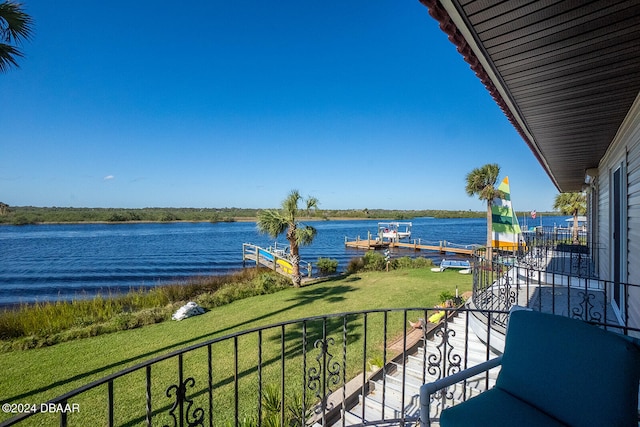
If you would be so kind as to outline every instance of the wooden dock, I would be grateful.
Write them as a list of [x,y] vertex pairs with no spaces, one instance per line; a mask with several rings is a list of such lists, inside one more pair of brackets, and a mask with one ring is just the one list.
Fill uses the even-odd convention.
[[345,246],[358,249],[367,250],[376,250],[388,248],[401,248],[412,249],[416,251],[435,251],[441,253],[452,253],[464,255],[473,255],[475,248],[474,246],[464,246],[458,245],[445,241],[441,241],[436,244],[422,244],[419,239],[410,242],[388,241],[382,241],[378,239],[361,239],[349,240],[345,237]]
[[[266,267],[290,278],[292,274],[292,269],[290,261],[284,256],[282,256],[278,253],[269,249],[265,249],[252,244],[244,243],[243,246],[243,255],[242,253],[243,266],[246,266],[246,261],[249,261],[256,266],[261,266]],[[312,276],[312,264],[301,260],[299,265],[300,271],[300,275],[310,277]]]

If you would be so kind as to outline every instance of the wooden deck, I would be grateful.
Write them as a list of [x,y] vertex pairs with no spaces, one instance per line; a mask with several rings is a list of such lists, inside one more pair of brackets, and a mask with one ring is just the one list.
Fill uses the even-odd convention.
[[362,240],[358,239],[350,241],[345,240],[345,246],[353,248],[367,250],[374,250],[388,248],[401,248],[412,249],[416,251],[436,251],[442,253],[452,253],[466,255],[473,255],[475,249],[465,248],[461,248],[447,245],[446,241],[442,242],[438,245],[428,245],[420,244],[416,241],[412,242],[404,242],[384,241],[369,239]]

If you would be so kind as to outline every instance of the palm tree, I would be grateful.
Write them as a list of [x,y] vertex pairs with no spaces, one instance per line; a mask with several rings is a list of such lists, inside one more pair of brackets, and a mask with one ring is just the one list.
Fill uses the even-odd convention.
[[578,216],[586,214],[586,195],[582,192],[574,192],[572,193],[562,193],[557,195],[554,202],[553,209],[560,212],[564,215],[573,215],[573,244],[579,244],[578,233]]
[[18,67],[17,58],[23,56],[22,52],[16,45],[31,38],[33,19],[23,11],[20,3],[8,0],[0,3],[0,72],[6,72],[11,66]]
[[307,225],[301,224],[298,220],[301,210],[298,205],[301,202],[305,203],[307,212],[318,207],[318,200],[313,197],[308,197],[305,201],[297,190],[292,190],[283,202],[280,210],[263,210],[258,213],[258,217],[257,226],[260,232],[264,233],[276,238],[281,234],[286,232],[286,237],[290,246],[290,260],[293,266],[292,279],[294,287],[300,287],[301,282],[300,267],[299,246],[311,244],[317,232],[315,228]]
[[474,169],[466,175],[466,192],[468,196],[477,196],[481,200],[485,200],[487,205],[487,255],[488,259],[492,259],[492,207],[494,198],[502,196],[501,192],[495,187],[500,173],[500,168],[498,164],[488,164]]

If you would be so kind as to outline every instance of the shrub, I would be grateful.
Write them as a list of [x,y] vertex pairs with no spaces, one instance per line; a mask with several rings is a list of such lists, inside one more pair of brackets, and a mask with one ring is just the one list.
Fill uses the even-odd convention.
[[432,267],[434,266],[433,261],[434,260],[422,257],[418,257],[413,259],[412,264],[413,264],[413,268],[427,268]]
[[354,274],[364,269],[364,262],[362,257],[358,257],[356,258],[352,258],[349,262],[346,268],[347,273],[350,274]]
[[290,281],[285,277],[281,275],[276,275],[272,273],[264,273],[259,275],[252,281],[254,284],[254,288],[256,292],[256,295],[261,295],[273,293],[286,288],[290,286]]
[[455,294],[454,294],[449,291],[443,291],[443,292],[439,294],[439,301],[443,303],[449,300],[455,300]]
[[318,270],[321,275],[326,275],[336,273],[338,265],[338,260],[336,259],[322,258],[318,258],[317,265]]
[[[350,260],[346,268],[346,272],[349,274],[353,274],[362,271],[381,271],[386,269],[386,262],[383,254],[373,251],[369,251],[362,257],[354,258]],[[433,261],[430,259],[422,257],[413,258],[406,256],[404,257],[396,258],[390,260],[390,269],[397,269],[426,268],[433,266]]]
[[396,258],[392,260],[391,268],[395,269],[403,269],[414,268],[413,259],[407,256],[404,257]]
[[395,269],[400,269],[425,268],[433,266],[433,260],[422,257],[412,258],[406,256],[404,257],[396,258],[392,260],[391,267]]
[[384,255],[378,252],[374,251],[367,251],[363,257],[364,267],[364,271],[381,271],[386,269],[386,261]]

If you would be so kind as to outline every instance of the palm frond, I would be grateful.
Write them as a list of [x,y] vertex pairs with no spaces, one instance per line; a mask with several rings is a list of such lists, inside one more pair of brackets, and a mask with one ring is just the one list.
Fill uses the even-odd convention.
[[492,201],[497,195],[497,190],[495,187],[500,171],[499,165],[495,164],[488,164],[474,169],[465,176],[466,182],[465,190],[468,196],[472,196],[477,195],[482,200]]
[[16,59],[23,56],[21,50],[15,46],[21,42],[30,39],[32,34],[32,26],[33,22],[31,17],[22,11],[22,4],[11,1],[5,1],[0,4],[0,72],[5,72],[12,67],[18,68],[19,66]]
[[0,43],[0,72],[4,72],[13,67],[19,67],[15,57],[23,57],[22,53],[16,48],[8,44]]
[[289,222],[294,222],[296,217],[298,214],[298,203],[302,197],[300,196],[300,192],[297,190],[292,190],[287,197],[287,198],[282,201],[282,207],[283,215],[289,218]]
[[579,192],[573,192],[569,193],[562,193],[557,195],[554,201],[553,209],[559,211],[563,214],[568,215],[578,215],[586,213],[586,194]]
[[13,43],[18,43],[31,38],[33,30],[33,21],[31,17],[22,10],[22,5],[19,3],[11,1],[6,1],[0,4],[0,37],[4,42]]
[[306,200],[306,210],[308,211],[312,209],[317,209],[319,204],[319,202],[317,198],[310,196],[308,196]]
[[302,246],[311,244],[317,233],[317,230],[313,227],[305,225],[306,226],[301,226],[297,228],[295,232],[296,242]]
[[260,232],[275,238],[286,231],[289,224],[286,218],[284,218],[278,210],[263,210],[258,213],[257,227]]

